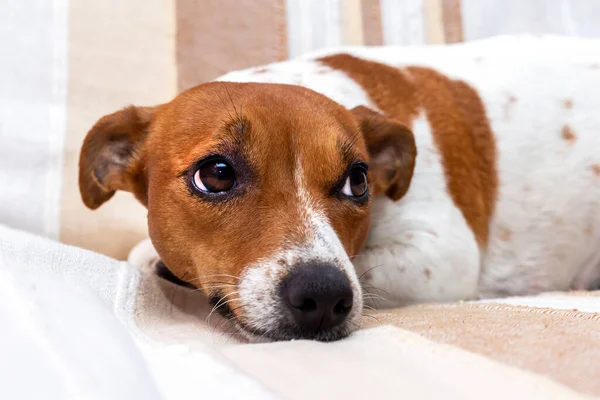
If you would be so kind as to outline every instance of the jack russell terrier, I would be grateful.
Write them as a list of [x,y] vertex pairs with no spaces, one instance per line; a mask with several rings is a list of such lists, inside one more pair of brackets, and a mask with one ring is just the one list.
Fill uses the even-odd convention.
[[396,305],[527,294],[550,290],[589,289],[600,277],[600,94],[600,41],[531,36],[498,38],[451,46],[411,47],[351,47],[232,73],[179,94],[172,102],[152,107],[128,107],[100,119],[88,133],[81,152],[79,184],[84,203],[95,210],[118,190],[130,191],[147,208],[150,239],[173,280],[201,289],[222,315],[234,318],[237,328],[251,338],[265,340],[310,339],[335,340],[349,335],[363,312],[365,282],[385,292],[388,300]]

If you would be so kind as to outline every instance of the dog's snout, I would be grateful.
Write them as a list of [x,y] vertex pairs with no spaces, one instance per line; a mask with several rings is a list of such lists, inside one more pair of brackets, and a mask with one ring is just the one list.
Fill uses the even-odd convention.
[[340,325],[346,318],[352,309],[353,299],[353,291],[348,277],[339,269],[328,264],[316,263],[308,263],[296,267],[282,282],[280,288],[280,295],[283,302],[290,311],[299,330],[302,334],[309,335],[314,332],[328,329]]

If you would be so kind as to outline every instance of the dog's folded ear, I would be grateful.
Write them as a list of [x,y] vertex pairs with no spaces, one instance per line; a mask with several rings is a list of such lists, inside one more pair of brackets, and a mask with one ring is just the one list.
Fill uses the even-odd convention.
[[87,207],[95,209],[111,198],[117,190],[131,191],[144,205],[146,201],[146,185],[143,173],[143,146],[149,130],[155,108],[130,106],[112,114],[102,117],[87,134],[82,147],[79,165],[79,187],[82,198]]
[[407,126],[370,109],[360,105],[350,111],[358,118],[370,157],[369,173],[373,195],[385,194],[393,200],[398,200],[407,192],[413,175],[417,152],[413,134]]

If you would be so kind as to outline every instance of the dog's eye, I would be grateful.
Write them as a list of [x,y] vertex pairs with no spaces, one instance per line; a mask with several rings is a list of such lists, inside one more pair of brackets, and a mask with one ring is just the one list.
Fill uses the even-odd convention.
[[362,165],[356,165],[351,168],[348,174],[348,176],[342,189],[342,193],[347,196],[352,197],[361,197],[365,195],[368,189],[367,175],[366,170]]
[[217,193],[229,191],[236,185],[235,172],[232,166],[222,158],[212,158],[201,163],[199,167],[194,174],[193,179],[194,184],[197,189],[203,192],[210,193]]

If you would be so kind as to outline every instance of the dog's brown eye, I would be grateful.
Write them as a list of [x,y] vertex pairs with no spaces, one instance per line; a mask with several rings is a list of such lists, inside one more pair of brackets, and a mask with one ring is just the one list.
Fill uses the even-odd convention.
[[367,193],[368,187],[367,174],[365,168],[359,165],[353,166],[350,170],[342,191],[343,194],[350,197],[362,197]]
[[211,193],[217,193],[229,191],[234,187],[236,182],[235,177],[235,172],[232,166],[223,159],[210,159],[201,164],[197,171],[195,173],[193,178],[195,187],[202,192]]

